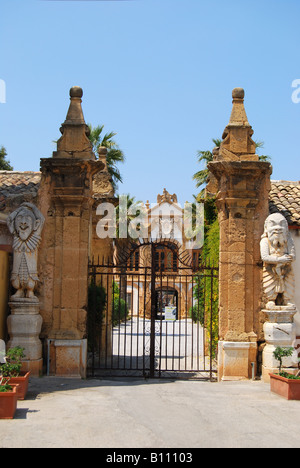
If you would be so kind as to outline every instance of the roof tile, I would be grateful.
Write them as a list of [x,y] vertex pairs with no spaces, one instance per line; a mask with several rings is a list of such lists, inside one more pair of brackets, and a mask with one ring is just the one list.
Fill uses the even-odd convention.
[[290,226],[296,227],[300,227],[300,182],[284,181],[271,181],[271,190],[269,196],[269,201],[270,213],[281,212],[286,218]]
[[41,178],[41,172],[32,172],[28,171],[24,172],[12,171],[0,171],[0,212],[8,210],[10,211],[23,201],[34,201],[37,195]]

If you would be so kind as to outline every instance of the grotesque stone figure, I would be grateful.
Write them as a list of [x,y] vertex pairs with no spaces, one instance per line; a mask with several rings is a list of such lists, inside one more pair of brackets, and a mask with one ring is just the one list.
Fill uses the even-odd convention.
[[295,248],[293,240],[288,229],[288,224],[284,216],[279,213],[273,213],[266,219],[264,233],[262,237],[260,245],[261,253],[261,257],[264,263],[263,280],[264,291],[268,299],[266,309],[271,309],[275,306],[292,306],[292,301],[294,297],[294,277],[292,269],[292,263],[295,259]]
[[9,230],[13,235],[13,251],[14,255],[12,276],[11,279],[12,285],[17,291],[11,298],[12,301],[21,298],[37,299],[33,293],[39,280],[37,270],[38,247],[41,241],[41,234],[45,220],[43,216],[35,206],[29,203],[23,203],[19,208],[8,217],[7,222]]

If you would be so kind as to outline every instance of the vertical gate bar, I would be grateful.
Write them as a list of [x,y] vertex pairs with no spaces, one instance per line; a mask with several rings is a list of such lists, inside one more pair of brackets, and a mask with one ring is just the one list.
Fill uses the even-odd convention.
[[185,271],[185,297],[186,295],[185,302],[185,344],[185,370],[187,370],[187,354],[188,350],[187,346],[188,338],[188,326],[187,322],[188,310],[188,302],[187,304],[188,296],[188,284],[187,279],[188,277]]
[[[120,270],[119,277],[119,290],[118,307],[118,311],[119,319],[118,317],[119,327],[119,334],[121,339],[121,292],[123,287],[123,283],[122,270]],[[121,369],[125,367],[124,366],[125,352],[124,354],[123,365],[121,362],[122,350],[120,345],[119,357],[120,357],[119,363],[120,361],[120,367]],[[124,349],[125,337],[125,333],[123,333],[123,347]]]
[[[92,338],[92,377],[94,377],[95,373],[95,350],[96,328],[94,320],[95,320],[95,310],[93,310],[95,302],[95,297],[93,297],[92,308],[93,325]],[[96,283],[95,276],[96,278],[95,268],[92,262],[92,285],[95,286],[95,281]],[[92,289],[94,289],[93,296],[95,295],[95,288]],[[101,326],[100,329],[101,331]]]
[[200,368],[200,322],[200,301],[199,303],[200,297],[200,282],[201,280],[199,272],[198,271],[197,278],[197,318],[196,322],[197,324],[197,369],[199,372]]
[[[119,370],[120,366],[120,345],[121,345],[120,341],[121,337],[120,326],[120,319],[116,324],[116,329],[118,326],[118,343],[117,362],[117,367]],[[115,280],[115,277],[113,282],[114,286],[113,291],[113,298],[114,314],[114,318],[118,318],[116,317],[115,302],[115,298],[118,296],[115,296],[115,285],[119,286],[118,285],[118,284]],[[118,308],[118,309],[119,319],[120,317],[120,305],[118,304],[116,304]],[[119,279],[119,285],[120,283],[120,277],[119,277],[120,273],[118,271],[117,276],[118,280]],[[120,297],[119,295],[119,299],[120,301]]]
[[139,368],[139,339],[140,337],[139,332],[140,318],[139,314],[140,302],[140,270],[138,273],[137,296],[137,340],[136,359],[136,370],[140,369]]
[[[101,357],[101,353],[103,346],[103,334],[105,334],[105,322],[106,316],[104,317],[102,317],[100,329],[100,334],[98,342],[98,365],[100,368]],[[100,285],[102,286],[103,270],[100,268],[99,274],[100,278]],[[97,284],[97,279],[96,266],[95,268],[95,288]],[[95,330],[97,329],[96,324],[95,322]],[[104,345],[105,347],[105,342]]]
[[143,374],[146,375],[146,371],[145,354],[146,350],[145,349],[146,327],[146,304],[147,284],[147,276],[148,272],[147,271],[147,267],[145,268],[144,279],[144,302],[143,321]]
[[[100,336],[95,337],[95,366],[99,366],[100,358],[100,351],[102,348],[103,335],[105,334],[105,318],[103,317],[100,327]],[[94,333],[96,333],[97,327],[96,314],[97,316],[97,291],[96,293],[97,286],[98,274],[99,272],[100,282],[102,278],[102,273],[101,269],[97,274],[97,267],[95,263],[94,262],[94,256],[93,258],[94,280],[94,284],[95,288],[93,293],[94,297],[93,301],[95,309],[94,321],[94,329],[95,329]],[[97,357],[97,352],[98,354],[98,360]]]
[[[165,369],[163,370],[167,371],[168,369],[168,326],[169,324],[166,319],[166,315],[165,317],[165,328],[166,332],[165,337]],[[166,288],[168,292],[169,290],[169,276],[167,271],[166,275],[167,281],[167,283]]]
[[151,321],[150,344],[150,378],[154,378],[155,374],[155,280],[156,276],[155,267],[155,247],[154,243],[151,243],[151,266],[152,264],[151,273]]
[[[161,267],[160,276],[160,289],[161,305],[160,324],[160,328],[159,341],[160,339],[159,348],[159,367],[158,365],[159,373],[159,378],[161,375],[161,370],[162,352],[162,311],[163,313],[162,308],[162,269]],[[156,303],[156,307],[157,309],[157,305]],[[156,297],[157,299],[157,294]]]
[[206,285],[207,281],[206,272],[206,266],[205,264],[203,271],[202,279],[203,283],[203,354],[204,366],[204,370],[206,370],[206,332],[205,334],[206,326],[206,303],[207,305],[206,298]]
[[[108,367],[108,363],[107,361],[108,355],[108,320],[109,316],[108,311],[107,311],[105,319],[105,369],[109,368]],[[103,275],[101,275],[101,285],[103,288]],[[100,349],[99,351],[99,360],[100,358]]]
[[210,269],[210,273],[211,277],[210,276],[211,282],[211,298],[210,315],[211,313],[210,322],[210,380],[212,380],[212,367],[213,341],[213,271],[214,270]]
[[181,277],[181,273],[179,272],[179,288],[180,306],[180,310],[179,329],[179,350],[178,355],[179,353],[178,364],[178,369],[180,372],[180,367],[181,349],[181,329],[182,311],[182,288]]
[[[161,308],[160,325],[160,357],[159,355],[160,361],[160,375],[161,373],[161,369],[162,359],[161,355],[162,347],[162,333],[163,325],[162,321],[163,309],[163,285],[162,283],[163,273],[161,269],[160,276],[160,299],[161,303],[160,308]],[[166,313],[165,315],[166,335],[165,337],[166,345],[168,340],[167,330]],[[164,369],[162,370],[166,371],[168,366],[167,365],[167,353],[166,353]],[[166,272],[167,276],[167,291],[168,289],[168,275]]]
[[[131,290],[131,316],[130,321],[131,319],[131,339],[130,348],[131,346],[130,355],[130,369],[132,369],[132,359],[133,341],[133,287],[134,283],[133,282],[134,276],[132,273]],[[126,303],[127,301],[127,293],[126,295]]]
[[[173,331],[172,350],[172,371],[174,371],[175,353],[175,326],[176,322],[179,318],[179,296],[177,291],[176,300],[176,308],[177,306],[176,315],[176,321],[173,321]],[[173,279],[173,287],[176,292],[176,284],[177,276],[174,276]]]
[[107,277],[106,281],[107,301],[107,313],[110,317],[111,337],[111,345],[110,349],[111,357],[111,368],[112,370],[114,366],[113,362],[114,350],[114,339],[113,318],[113,312],[112,307],[111,307],[111,311],[109,310],[109,306],[111,306],[111,302],[114,298],[109,298],[108,294],[110,290],[111,292],[110,286],[113,285],[113,279],[114,281],[113,272],[113,263],[112,263],[110,268],[110,259],[109,261],[109,265]]
[[[124,365],[123,369],[126,370],[126,363],[127,353],[126,349],[127,339],[127,308],[126,301],[124,305],[125,317],[124,337],[124,362],[123,366]],[[127,289],[127,283],[126,278],[124,275],[124,271],[121,271],[122,278],[122,282],[126,283],[125,284],[125,297],[126,299]],[[120,294],[119,298],[120,302],[120,315],[121,313],[121,291],[122,291],[120,286]],[[124,289],[124,285],[123,283],[123,287]],[[124,297],[123,300],[124,302]]]
[[[193,370],[194,364],[193,356],[194,352],[194,329],[193,320],[191,320],[192,337],[191,348],[191,370]],[[192,299],[191,305],[193,311],[193,298],[194,284],[193,279],[194,281],[194,277],[193,272],[191,277],[192,279],[191,296],[191,301]]]

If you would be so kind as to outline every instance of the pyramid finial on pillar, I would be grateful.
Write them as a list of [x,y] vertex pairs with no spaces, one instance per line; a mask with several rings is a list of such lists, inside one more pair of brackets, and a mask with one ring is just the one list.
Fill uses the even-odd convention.
[[70,104],[65,123],[64,122],[64,126],[66,123],[75,125],[78,124],[85,124],[83,113],[81,105],[82,101],[83,92],[82,88],[78,87],[79,86],[75,86],[70,89]]
[[220,160],[243,161],[259,161],[258,155],[256,155],[256,146],[254,141],[252,140],[253,130],[250,124],[249,124],[245,109],[244,102],[245,92],[243,88],[235,88],[232,93],[233,105],[229,123],[226,127],[223,134],[223,139],[218,158]]
[[95,160],[95,156],[93,152],[92,145],[88,138],[89,134],[89,128],[86,124],[84,118],[81,103],[82,103],[83,89],[77,86],[75,86],[70,89],[70,103],[65,122],[62,125],[60,129],[62,136],[57,142],[57,151],[52,153],[54,158],[71,158]]

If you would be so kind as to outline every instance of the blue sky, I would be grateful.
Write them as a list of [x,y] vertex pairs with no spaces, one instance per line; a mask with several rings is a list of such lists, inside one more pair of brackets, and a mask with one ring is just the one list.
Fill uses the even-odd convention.
[[69,89],[75,84],[84,89],[83,108],[86,123],[105,124],[105,130],[117,132],[116,140],[126,156],[126,163],[120,167],[124,181],[119,191],[133,195],[140,200],[155,202],[157,194],[162,192],[165,186],[170,193],[177,193],[180,202],[191,201],[196,191],[192,176],[200,168],[197,162],[197,149],[212,149],[211,138],[220,138],[229,120],[232,103],[232,88],[239,86],[246,89],[245,103],[248,119],[254,130],[254,139],[265,141],[263,153],[272,156],[273,179],[300,180],[299,159],[300,105],[292,102],[292,82],[300,78],[299,45],[300,39],[299,16],[299,0],[131,0],[94,1],[30,0],[0,0],[0,79],[6,82],[6,103],[0,103],[0,144],[6,147],[10,161],[16,170],[39,170],[40,157],[50,157],[55,149],[53,142],[60,136],[59,128],[65,118],[69,103]]

